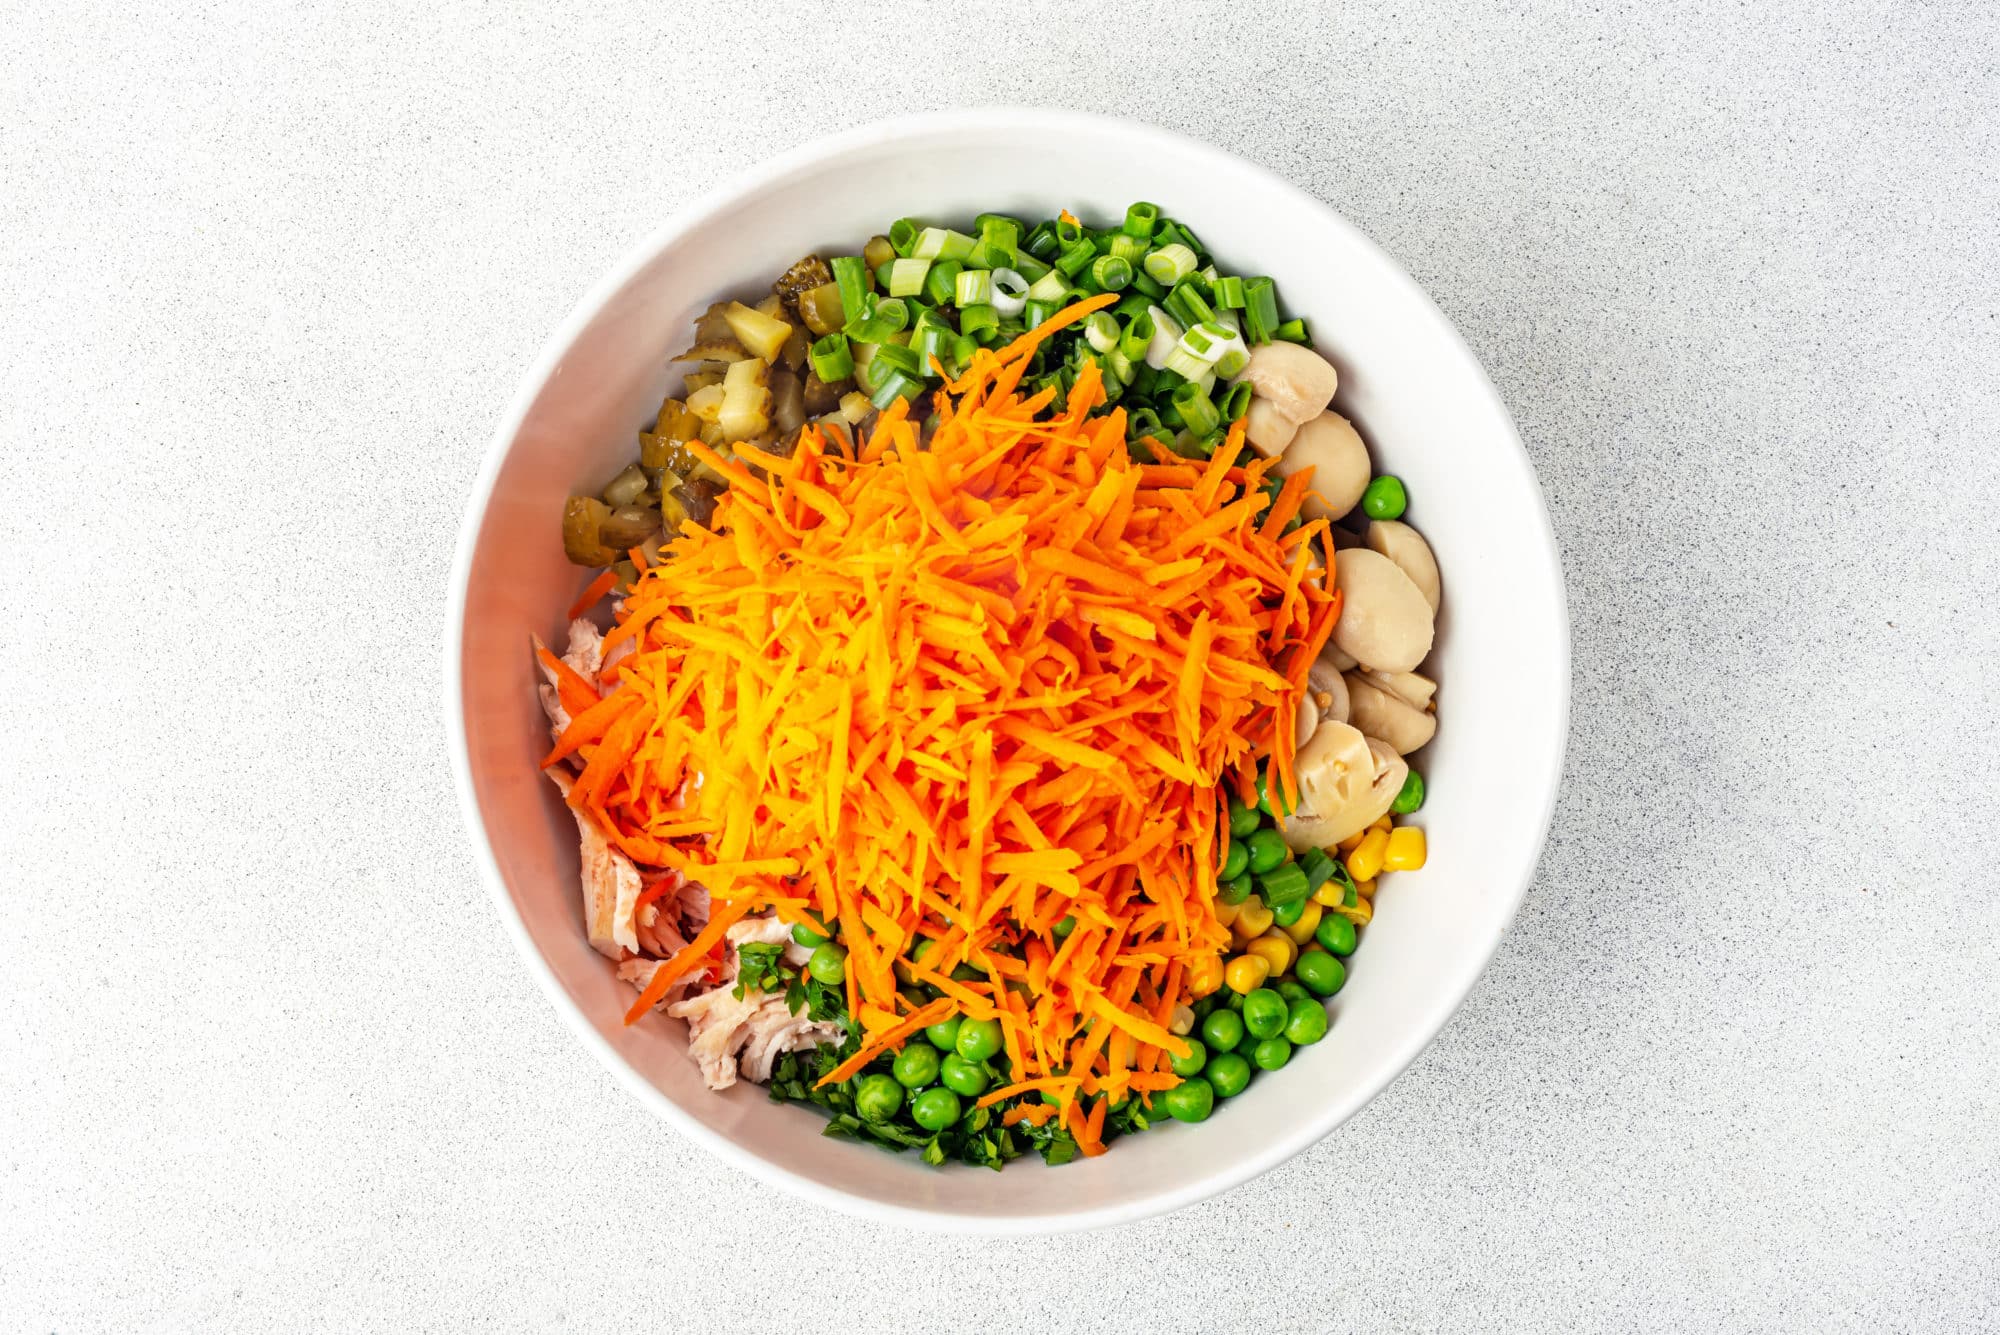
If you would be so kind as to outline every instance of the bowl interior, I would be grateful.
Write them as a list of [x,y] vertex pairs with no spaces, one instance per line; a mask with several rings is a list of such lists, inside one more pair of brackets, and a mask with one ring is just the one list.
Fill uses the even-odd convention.
[[[1214,149],[1146,128],[1092,118],[1013,112],[922,118],[851,133],[787,156],[678,220],[588,299],[551,345],[503,426],[463,533],[447,669],[450,720],[468,820],[528,959],[585,1039],[640,1096],[739,1166],[836,1206],[976,1232],[1092,1226],[1174,1207],[1246,1179],[1324,1135],[1385,1086],[1437,1031],[1485,965],[1520,898],[1540,850],[1559,770],[1567,707],[1567,633],[1556,554],[1540,494],[1508,418],[1480,368],[1447,322],[1390,260],[1321,205],[1273,177]],[[1118,218],[1133,199],[1150,199],[1192,227],[1229,270],[1273,275],[1289,313],[1302,314],[1342,377],[1337,405],[1362,428],[1379,470],[1400,474],[1443,572],[1445,599],[1433,669],[1441,683],[1439,736],[1415,760],[1428,782],[1429,866],[1385,881],[1327,1037],[1199,1126],[1172,1126],[1121,1142],[1110,1155],[1051,1171],[1030,1156],[1006,1170],[930,1169],[911,1157],[823,1138],[814,1112],[770,1103],[756,1086],[710,1093],[685,1053],[679,1021],[620,1022],[633,994],[584,940],[578,908],[576,830],[536,767],[548,737],[536,703],[528,634],[554,638],[582,581],[557,541],[560,506],[573,488],[594,492],[635,454],[635,433],[679,377],[664,359],[685,344],[691,319],[720,295],[753,297],[802,252],[846,253],[902,215],[963,225],[984,209],[1040,216],[1062,205],[1093,221]]]

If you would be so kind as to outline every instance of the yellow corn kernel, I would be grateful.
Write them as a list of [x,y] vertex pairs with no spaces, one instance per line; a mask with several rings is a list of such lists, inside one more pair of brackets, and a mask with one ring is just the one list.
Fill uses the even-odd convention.
[[1282,928],[1283,932],[1300,947],[1312,940],[1321,919],[1323,910],[1320,904],[1309,901],[1304,905],[1297,922]]
[[1403,827],[1394,830],[1388,835],[1383,865],[1385,869],[1399,871],[1422,869],[1427,859],[1427,843],[1424,831],[1417,827]]
[[1373,880],[1382,869],[1390,837],[1386,832],[1371,828],[1357,847],[1346,856],[1345,863],[1350,875],[1357,883],[1364,880]]
[[1244,901],[1231,925],[1238,941],[1248,941],[1262,935],[1273,923],[1273,912],[1263,904],[1261,897],[1254,895]]
[[1242,955],[1230,961],[1225,970],[1225,979],[1228,986],[1239,994],[1247,994],[1261,986],[1269,975],[1270,969],[1267,961],[1256,955]]
[[1376,881],[1371,879],[1356,881],[1356,888],[1357,894],[1362,897],[1371,899],[1376,890]]
[[1344,906],[1338,907],[1333,911],[1359,925],[1364,925],[1372,919],[1372,904],[1368,898],[1359,898],[1353,907]]
[[1224,984],[1224,971],[1220,956],[1206,954],[1195,957],[1188,967],[1188,985],[1192,996],[1198,999],[1211,994]]
[[1377,819],[1369,828],[1387,832],[1395,829],[1393,821],[1389,815],[1385,814]]
[[1268,967],[1268,976],[1280,976],[1289,970],[1297,954],[1297,945],[1281,930],[1272,930],[1252,941],[1245,948],[1247,953],[1263,959]]
[[1213,902],[1213,909],[1217,922],[1226,927],[1231,926],[1239,915],[1242,905],[1226,903],[1218,899]]
[[1337,847],[1341,852],[1348,852],[1358,847],[1366,835],[1372,827],[1368,827],[1338,842]]

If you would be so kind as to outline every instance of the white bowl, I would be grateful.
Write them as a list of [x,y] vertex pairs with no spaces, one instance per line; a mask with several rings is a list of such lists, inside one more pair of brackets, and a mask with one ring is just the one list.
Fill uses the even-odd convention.
[[[990,110],[899,119],[823,139],[770,161],[666,223],[590,292],[545,347],[498,426],[465,516],[454,568],[446,638],[446,715],[456,779],[469,830],[499,909],[528,966],[581,1039],[645,1104],[724,1159],[767,1181],[838,1209],[935,1229],[1007,1235],[1100,1226],[1174,1209],[1246,1181],[1324,1137],[1387,1085],[1439,1031],[1491,957],[1536,867],[1559,779],[1568,705],[1568,636],[1558,555],[1538,487],[1505,408],[1458,334],[1397,265],[1332,211],[1271,174],[1210,146],[1129,122],[1042,111]],[[1419,819],[1430,835],[1428,867],[1385,880],[1327,1037],[1199,1125],[1172,1125],[1118,1142],[1106,1156],[1051,1169],[1031,1155],[1005,1169],[929,1168],[914,1157],[822,1137],[815,1112],[770,1102],[758,1086],[710,1093],[685,1052],[680,1022],[621,1023],[633,995],[585,940],[578,906],[576,829],[536,767],[548,737],[536,703],[528,633],[556,636],[583,577],[561,554],[558,514],[571,489],[593,491],[634,455],[636,432],[675,380],[664,359],[686,342],[692,318],[721,295],[755,295],[802,252],[846,253],[902,215],[963,224],[985,209],[1042,217],[1063,205],[1087,219],[1114,219],[1139,198],[1188,223],[1230,271],[1268,274],[1340,371],[1339,407],[1363,429],[1379,470],[1400,474],[1443,572],[1445,599],[1433,669],[1441,681],[1438,738],[1418,757],[1430,794]]]

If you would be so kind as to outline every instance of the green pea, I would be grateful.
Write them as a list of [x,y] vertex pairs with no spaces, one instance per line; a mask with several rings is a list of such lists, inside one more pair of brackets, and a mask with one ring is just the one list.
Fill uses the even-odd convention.
[[1202,1022],[1201,1035],[1208,1049],[1218,1053],[1232,1051],[1244,1039],[1245,1030],[1242,1018],[1233,1010],[1225,1008],[1214,1011]]
[[1364,491],[1361,504],[1365,514],[1374,520],[1397,520],[1405,513],[1407,501],[1404,485],[1395,475],[1376,476]]
[[1191,1123],[1205,1121],[1212,1113],[1214,1101],[1214,1090],[1207,1080],[1197,1075],[1166,1091],[1163,1100],[1165,1110],[1175,1120]]
[[940,1069],[940,1080],[945,1087],[962,1096],[975,1098],[985,1092],[990,1082],[982,1065],[962,1058],[955,1052],[949,1052],[943,1058]]
[[1273,987],[1289,1004],[1304,1000],[1313,1000],[1312,994],[1294,978],[1288,977],[1278,981]]
[[1191,1008],[1197,1022],[1204,1020],[1215,1010],[1218,1004],[1218,998],[1212,994],[1194,1001]]
[[1322,916],[1315,933],[1315,939],[1326,950],[1336,956],[1345,957],[1353,954],[1357,944],[1357,928],[1351,920],[1337,913],[1327,913]]
[[1272,910],[1274,925],[1281,927],[1295,926],[1303,914],[1306,899],[1302,898],[1274,905]]
[[856,1113],[866,1121],[881,1122],[891,1119],[902,1109],[905,1095],[903,1087],[893,1077],[877,1073],[863,1077],[857,1085],[854,1097]]
[[1328,997],[1338,992],[1345,983],[1346,970],[1341,960],[1333,955],[1319,951],[1308,951],[1301,954],[1294,967],[1295,974],[1308,990],[1318,997]]
[[998,1054],[1003,1048],[1002,1028],[998,1019],[980,1020],[965,1019],[956,1038],[955,1048],[958,1055],[970,1062],[982,1062]]
[[938,1050],[927,1042],[909,1042],[893,1061],[893,1078],[907,1089],[919,1089],[934,1083],[939,1075],[940,1057]]
[[830,938],[815,930],[806,921],[792,925],[790,934],[794,942],[805,947],[816,947],[826,943]]
[[1242,839],[1258,828],[1261,823],[1261,817],[1258,808],[1244,805],[1232,796],[1228,804],[1228,827],[1232,839]]
[[1225,1003],[1230,1010],[1240,1016],[1244,1005],[1244,994],[1238,992],[1231,988],[1224,987],[1223,991],[1226,998]]
[[1242,904],[1254,890],[1253,879],[1247,870],[1235,878],[1219,883],[1217,899],[1224,904]]
[[925,1130],[940,1131],[956,1123],[961,1113],[961,1103],[958,1095],[948,1088],[939,1087],[926,1090],[912,1102],[912,1115],[917,1124]]
[[1053,925],[1053,935],[1058,939],[1065,939],[1073,933],[1077,924],[1076,917],[1072,914],[1064,917]]
[[1232,1052],[1217,1055],[1209,1062],[1205,1075],[1217,1096],[1232,1097],[1242,1092],[1250,1082],[1252,1071],[1249,1063],[1242,1055]]
[[983,981],[986,976],[980,969],[968,963],[962,963],[953,967],[949,977],[954,981],[964,982],[973,981]]
[[1324,1005],[1318,1000],[1309,998],[1292,1002],[1283,1036],[1294,1045],[1303,1046],[1313,1044],[1324,1038],[1328,1030],[1328,1020]]
[[1275,1071],[1287,1064],[1292,1054],[1292,1044],[1282,1036],[1273,1036],[1259,1041],[1252,1052],[1252,1059],[1258,1068],[1268,1071]]
[[1425,785],[1421,774],[1412,767],[1408,773],[1396,797],[1392,802],[1390,809],[1395,814],[1410,814],[1422,807],[1425,797]]
[[807,969],[815,980],[825,985],[836,985],[845,981],[848,950],[835,942],[827,941],[816,947],[808,961]]
[[941,1052],[950,1053],[954,1051],[962,1020],[962,1016],[954,1015],[947,1019],[927,1027],[924,1032],[927,1040]]
[[1244,1026],[1251,1036],[1261,1040],[1270,1038],[1280,1033],[1286,1022],[1288,1007],[1282,995],[1270,988],[1259,988],[1246,995],[1243,1013]]
[[1246,839],[1249,871],[1255,875],[1262,875],[1273,870],[1289,859],[1290,851],[1282,835],[1274,829],[1260,829]]
[[1201,1072],[1207,1061],[1207,1051],[1205,1045],[1199,1040],[1190,1036],[1185,1039],[1190,1049],[1189,1055],[1185,1058],[1169,1055],[1170,1068],[1174,1074],[1185,1078],[1197,1075]]
[[1268,788],[1265,774],[1260,774],[1257,782],[1258,808],[1265,816],[1274,819],[1279,818],[1286,813],[1277,810],[1274,804],[1279,799]]
[[1218,876],[1220,881],[1230,881],[1242,876],[1249,866],[1249,852],[1244,842],[1239,839],[1230,839]]

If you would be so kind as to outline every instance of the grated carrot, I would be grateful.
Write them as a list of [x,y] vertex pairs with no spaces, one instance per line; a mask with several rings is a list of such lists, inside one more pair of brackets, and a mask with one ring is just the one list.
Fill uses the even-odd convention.
[[[1229,944],[1211,909],[1219,858],[1218,787],[1245,793],[1265,758],[1293,792],[1287,732],[1336,604],[1307,557],[1333,562],[1323,527],[1284,532],[1309,483],[1290,480],[1275,501],[1261,486],[1268,460],[1245,462],[1240,422],[1211,461],[1130,457],[1122,409],[1092,418],[1105,393],[1098,367],[1085,363],[1059,409],[1049,388],[1023,395],[1018,387],[1040,342],[1114,300],[1108,294],[1076,303],[999,351],[982,349],[939,397],[937,425],[926,441],[901,402],[882,414],[864,441],[808,427],[789,459],[742,446],[733,461],[697,445],[692,452],[731,479],[708,530],[689,525],[633,583],[605,643],[633,646],[600,703],[563,691],[582,705],[546,762],[577,754],[585,766],[569,797],[627,851],[706,885],[715,908],[708,930],[656,974],[629,1022],[714,949],[727,922],[768,908],[837,924],[848,951],[847,1001],[868,1037],[826,1080],[845,1079],[934,1020],[956,1012],[999,1020],[1012,1083],[981,1104],[1030,1089],[1063,1092],[1065,1122],[1085,1153],[1097,1153],[1112,1092],[1160,1088],[1164,1056],[1190,1050],[1164,1026],[1197,962]],[[946,993],[917,1009],[898,992],[898,969]],[[1049,933],[1066,916],[1077,925],[1060,943]],[[985,976],[951,980],[961,962]]]

